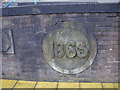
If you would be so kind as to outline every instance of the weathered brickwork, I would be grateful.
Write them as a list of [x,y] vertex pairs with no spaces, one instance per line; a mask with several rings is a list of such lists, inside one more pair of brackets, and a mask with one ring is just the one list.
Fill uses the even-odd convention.
[[[32,80],[51,81],[80,81],[101,82],[118,82],[120,75],[118,72],[120,72],[120,67],[119,69],[118,65],[120,61],[118,54],[120,51],[117,46],[120,45],[119,35],[120,37],[119,28],[119,18],[118,13],[81,13],[77,14],[54,14],[34,15],[15,16],[11,16],[3,17],[3,27],[2,25],[3,30],[12,30],[13,34],[15,54],[11,55],[3,55],[2,63],[3,65],[3,78],[21,79],[26,80]],[[91,31],[94,35],[97,41],[97,55],[91,67],[90,67],[84,71],[78,74],[72,75],[65,75],[53,70],[45,61],[43,56],[42,43],[45,36],[52,28],[53,27],[64,21],[79,21],[86,29]]]

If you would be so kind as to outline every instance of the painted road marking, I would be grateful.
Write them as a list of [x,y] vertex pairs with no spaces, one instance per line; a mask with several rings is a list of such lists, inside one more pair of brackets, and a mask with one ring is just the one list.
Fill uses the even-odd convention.
[[66,83],[60,82],[59,81],[58,88],[80,88],[79,85],[79,83],[68,83],[70,82]]
[[34,87],[36,83],[35,81],[18,81],[18,82],[14,88],[34,88]]
[[57,82],[38,82],[35,88],[57,88]]
[[14,86],[17,82],[17,80],[2,80],[2,88],[13,88]]

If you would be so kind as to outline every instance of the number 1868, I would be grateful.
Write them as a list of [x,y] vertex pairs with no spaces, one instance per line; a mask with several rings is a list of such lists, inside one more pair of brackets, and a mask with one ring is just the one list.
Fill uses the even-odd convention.
[[58,43],[52,42],[51,45],[52,52],[51,53],[52,58],[59,57],[57,58],[61,58],[65,56],[69,58],[75,58],[77,55],[79,58],[83,58],[87,56],[89,52],[88,48],[86,47],[86,43],[84,42],[75,43],[74,41],[70,41],[65,44],[63,43]]

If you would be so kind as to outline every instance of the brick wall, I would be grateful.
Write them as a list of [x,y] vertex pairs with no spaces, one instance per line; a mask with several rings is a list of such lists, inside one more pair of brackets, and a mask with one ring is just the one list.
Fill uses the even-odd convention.
[[[118,54],[120,52],[118,48],[118,46],[120,42],[118,38],[120,33],[118,28],[119,26],[119,18],[118,13],[82,13],[76,14],[78,13],[74,14],[54,14],[34,15],[13,16],[8,16],[2,17],[3,21],[3,31],[8,30],[12,30],[13,33],[13,37],[15,54],[11,55],[3,55],[2,64],[2,70],[3,78],[14,79],[30,80],[51,81],[81,81],[100,82],[118,82],[118,80],[120,76],[118,72],[120,71],[118,65],[120,62]],[[43,55],[42,46],[42,42],[45,35],[49,32],[49,28],[59,22],[64,21],[64,20],[77,21],[81,22],[85,27],[86,29],[91,31],[94,35],[97,41],[98,46],[97,47],[97,51],[98,49],[97,55],[93,63],[89,68],[82,72],[78,74],[72,75],[67,75],[59,73],[51,68],[45,61]]]

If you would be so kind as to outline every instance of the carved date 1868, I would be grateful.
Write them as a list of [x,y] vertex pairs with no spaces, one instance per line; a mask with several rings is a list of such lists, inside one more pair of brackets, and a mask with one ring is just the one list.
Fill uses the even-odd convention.
[[43,51],[44,57],[47,63],[55,70],[62,73],[67,74],[76,74],[83,71],[90,66],[91,66],[96,55],[96,41],[94,37],[91,33],[91,32],[85,30],[84,28],[80,27],[80,25],[76,25],[72,22],[68,21],[69,22],[65,22],[61,23],[60,28],[57,29],[59,30],[53,30],[48,34],[46,36],[43,41]]
[[69,58],[73,58],[77,56],[80,58],[83,58],[87,56],[88,55],[88,51],[89,51],[87,47],[86,48],[86,43],[84,42],[79,42],[75,43],[74,41],[70,41],[65,44],[61,43],[57,44],[58,43],[53,42],[51,47],[53,48],[51,48],[53,52],[51,53],[52,55],[51,54],[52,58],[56,57],[61,58],[65,56]]

